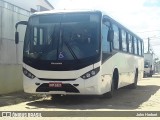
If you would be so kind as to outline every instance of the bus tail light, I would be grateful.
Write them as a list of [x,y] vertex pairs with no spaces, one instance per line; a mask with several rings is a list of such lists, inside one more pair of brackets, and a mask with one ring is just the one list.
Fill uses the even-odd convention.
[[96,68],[86,73],[81,76],[82,79],[87,79],[93,76],[94,76],[99,72],[100,68],[99,66],[98,68]]
[[28,77],[31,79],[34,79],[35,77],[35,75],[34,75],[26,69],[24,67],[23,69],[23,73]]

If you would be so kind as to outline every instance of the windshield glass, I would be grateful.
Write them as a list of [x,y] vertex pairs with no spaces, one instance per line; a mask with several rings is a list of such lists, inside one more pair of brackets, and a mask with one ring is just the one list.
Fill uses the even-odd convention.
[[150,64],[149,61],[145,61],[144,64],[144,68],[148,68]]
[[84,13],[73,14],[69,13],[71,14],[56,14],[44,15],[34,16],[30,18],[26,33],[26,35],[24,47],[24,56],[27,57],[35,59],[46,60],[78,60],[94,56],[98,54],[99,54],[99,50],[100,22],[100,17],[98,14]]

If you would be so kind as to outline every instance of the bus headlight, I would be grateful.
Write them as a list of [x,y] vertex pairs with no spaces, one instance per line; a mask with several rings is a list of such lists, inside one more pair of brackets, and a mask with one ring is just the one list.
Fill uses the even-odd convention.
[[96,68],[86,73],[81,76],[82,79],[87,79],[93,76],[94,76],[99,72],[100,68],[99,66],[98,68]]
[[89,74],[88,72],[86,75],[87,78],[90,78],[91,76],[90,72]]
[[24,67],[23,70],[24,75],[25,75],[31,79],[34,79],[35,77],[35,75],[34,75],[26,69]]
[[95,70],[91,71],[91,75],[95,75],[97,73],[94,71]]

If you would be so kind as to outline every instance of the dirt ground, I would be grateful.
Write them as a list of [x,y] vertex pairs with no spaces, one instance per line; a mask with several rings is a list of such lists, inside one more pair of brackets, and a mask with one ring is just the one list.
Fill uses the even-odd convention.
[[[50,96],[40,95],[32,95],[21,92],[15,93],[14,94],[2,95],[0,97],[0,111],[77,111],[129,111],[160,111],[160,75],[155,75],[151,78],[144,78],[140,81],[138,83],[138,87],[135,89],[126,89],[124,88],[119,90],[115,92],[114,97],[111,99],[104,99],[100,98],[97,96],[69,96],[63,97],[60,99],[51,100]],[[84,120],[93,119],[97,119],[96,117],[92,118],[88,117],[85,117],[81,116],[83,117],[78,117],[79,120],[83,119]],[[63,117],[59,118],[59,117],[55,119],[77,119],[74,117]],[[120,119],[135,119],[133,118],[121,117],[123,118],[117,118]],[[147,118],[141,117],[143,118],[136,117],[136,119],[149,119],[151,118]],[[160,119],[159,117],[155,117],[154,119]],[[98,119],[106,119],[102,117],[101,117]],[[111,118],[109,119],[113,119],[115,118]],[[39,118],[42,119],[44,118]],[[48,118],[51,119],[53,118]]]

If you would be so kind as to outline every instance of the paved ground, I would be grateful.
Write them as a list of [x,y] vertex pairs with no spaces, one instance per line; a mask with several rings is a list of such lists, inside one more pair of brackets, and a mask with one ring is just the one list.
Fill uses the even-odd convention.
[[[46,96],[36,95],[32,95],[24,93],[23,92],[5,95],[1,95],[0,98],[0,111],[53,111],[86,111],[84,110],[91,111],[160,111],[160,75],[155,75],[151,78],[145,78],[138,82],[138,86],[137,89],[121,89],[115,92],[115,96],[111,99],[103,99],[96,96],[73,96],[63,97],[60,99],[56,99],[52,101],[49,96],[45,97]],[[97,119],[97,118],[84,117],[82,116],[83,117],[78,117],[79,120],[84,119],[82,120],[89,119]],[[76,119],[75,117],[71,118],[69,117],[65,118],[61,117],[63,118],[55,118],[58,119]],[[121,118],[117,118],[120,119],[133,119],[135,118],[128,118],[125,117]],[[138,118],[138,116],[136,119],[151,119],[149,118]],[[160,119],[160,118],[157,117],[153,119]],[[101,117],[100,119],[106,119]],[[111,118],[109,119],[113,119],[115,118]]]

